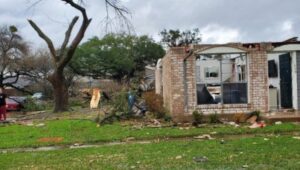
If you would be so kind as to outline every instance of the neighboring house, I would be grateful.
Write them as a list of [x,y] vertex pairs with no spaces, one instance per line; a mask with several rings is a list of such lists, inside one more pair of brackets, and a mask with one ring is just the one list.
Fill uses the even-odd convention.
[[242,43],[214,44],[193,45],[188,48],[184,47],[176,47],[170,49],[156,68],[156,88],[160,89],[155,91],[163,96],[165,106],[175,119],[180,119],[191,115],[194,110],[199,110],[205,114],[220,113],[226,114],[245,113],[257,110],[264,112],[288,109],[293,109],[298,110],[300,107],[300,88],[298,88],[298,82],[300,86],[300,42],[296,37],[282,42]]
[[155,78],[156,80],[155,75],[156,75],[155,72],[156,68],[152,66],[148,65],[146,66],[145,67],[145,71],[143,79],[142,83],[141,81],[140,84],[139,89],[143,91],[145,91],[154,90],[155,88]]
[[162,59],[159,59],[157,62],[155,70],[155,92],[158,94],[162,94],[163,90],[162,92],[163,85],[162,87]]
[[150,85],[154,84],[155,80],[155,67],[153,67],[149,65],[145,66],[145,73],[144,80],[147,85],[152,86]]

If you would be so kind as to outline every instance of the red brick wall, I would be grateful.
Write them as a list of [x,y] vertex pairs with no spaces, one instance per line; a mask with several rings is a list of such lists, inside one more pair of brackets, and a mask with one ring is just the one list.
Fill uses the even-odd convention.
[[179,47],[177,48],[172,48],[166,55],[163,60],[163,94],[165,107],[167,108],[174,118],[183,116],[184,114],[184,85],[183,80],[184,82],[183,75],[183,59],[187,54],[184,48]]
[[263,50],[258,51],[254,50],[249,53],[248,57],[249,69],[249,98],[252,110],[259,110],[265,112],[269,111],[268,110],[268,69],[267,52]]

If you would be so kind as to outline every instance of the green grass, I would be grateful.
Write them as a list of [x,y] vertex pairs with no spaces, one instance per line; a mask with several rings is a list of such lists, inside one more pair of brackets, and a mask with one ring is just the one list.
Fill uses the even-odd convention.
[[[112,125],[108,125],[97,127],[97,124],[88,120],[53,120],[44,122],[45,126],[41,127],[17,125],[0,126],[0,148],[29,147],[33,147],[53,145],[61,145],[79,143],[85,143],[106,142],[123,140],[129,137],[133,137],[136,139],[148,139],[170,137],[177,137],[192,136],[214,132],[217,132],[217,135],[244,134],[271,133],[291,132],[300,131],[300,125],[288,123],[280,125],[267,126],[266,128],[260,129],[251,129],[244,127],[235,128],[231,126],[219,125],[209,125],[204,128],[193,128],[182,130],[177,127],[153,128],[147,128],[137,129],[130,126],[123,126],[117,123]],[[47,137],[63,137],[63,142],[55,143],[47,142],[49,143],[38,142],[38,139]]]
[[[97,148],[75,149],[67,149],[55,151],[16,153],[12,153],[0,154],[0,161],[1,169],[82,169],[160,169],[170,169],[174,170],[189,169],[243,169],[242,166],[248,166],[248,169],[261,169],[265,170],[270,169],[299,169],[300,165],[300,141],[289,136],[280,136],[278,137],[272,137],[265,141],[263,137],[257,137],[229,140],[222,144],[218,140],[202,141],[169,141],[147,144],[131,144],[112,146],[105,146]],[[200,157],[205,155],[209,160],[206,162],[195,162],[192,157]],[[176,159],[177,156],[181,156],[183,158]]]

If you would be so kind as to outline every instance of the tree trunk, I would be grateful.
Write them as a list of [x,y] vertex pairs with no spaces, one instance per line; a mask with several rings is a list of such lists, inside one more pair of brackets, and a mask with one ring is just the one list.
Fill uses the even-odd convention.
[[54,108],[54,112],[60,112],[67,111],[69,106],[68,103],[68,86],[66,80],[64,76],[63,71],[55,71],[49,78],[49,80],[53,87],[54,93],[54,104],[55,104]]

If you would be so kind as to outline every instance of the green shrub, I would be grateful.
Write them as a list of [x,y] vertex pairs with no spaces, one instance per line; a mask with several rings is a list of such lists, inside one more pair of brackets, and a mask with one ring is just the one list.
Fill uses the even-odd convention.
[[254,110],[256,111],[251,112],[247,118],[248,119],[253,116],[256,116],[258,118],[255,120],[259,121],[260,120],[260,116],[261,112],[258,110]]
[[126,91],[122,91],[118,93],[116,93],[113,97],[112,101],[113,111],[116,115],[117,114],[129,113],[128,98],[128,93]]
[[243,113],[237,113],[235,114],[234,114],[233,118],[234,122],[240,124],[238,123],[242,123],[245,122],[246,118],[246,115]]
[[132,116],[129,109],[128,102],[128,94],[124,89],[123,91],[116,93],[115,94],[112,98],[111,103],[112,109],[110,113],[101,118],[99,114],[97,116],[95,119],[95,121],[101,125],[107,124],[111,124],[115,122],[116,121],[124,120],[129,118]]
[[166,111],[164,107],[163,106],[163,100],[162,96],[161,96],[157,94],[153,91],[148,91],[150,92],[145,92],[143,95],[144,100],[145,98],[146,107],[147,105],[147,110],[154,113],[155,117],[158,119],[164,118],[166,114]]
[[169,122],[173,121],[172,120],[172,119],[171,115],[167,114],[165,114],[164,119],[164,121]]
[[195,112],[194,110],[192,114],[193,116],[193,125],[196,126],[199,124],[203,123],[203,113],[201,112],[199,113],[196,109]]
[[252,112],[251,112],[248,117],[249,118],[253,116],[257,116],[257,120],[260,120],[260,117],[261,111],[257,110]]
[[213,114],[209,115],[209,123],[211,123],[215,124],[216,123],[220,123],[219,117],[217,113],[216,112]]
[[75,98],[71,98],[69,101],[69,106],[72,107],[79,107],[83,108],[88,106],[86,101]]
[[251,111],[250,116],[255,116],[259,117],[261,113],[259,110],[257,110],[252,112]]
[[29,96],[24,104],[24,110],[27,111],[41,111],[46,109],[46,104],[44,102],[40,101],[38,101],[30,97]]

